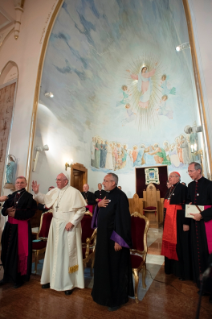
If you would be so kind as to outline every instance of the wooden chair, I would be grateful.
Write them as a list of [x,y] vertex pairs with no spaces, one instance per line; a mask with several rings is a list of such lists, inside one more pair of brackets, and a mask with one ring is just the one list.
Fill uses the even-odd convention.
[[47,211],[49,212],[46,212],[41,215],[39,232],[37,234],[37,239],[32,241],[32,252],[36,253],[35,254],[35,273],[37,273],[37,266],[39,259],[39,254],[41,254],[45,252],[46,248],[48,235],[51,222],[52,218],[53,215],[51,211]]
[[131,224],[132,244],[132,248],[130,251],[130,255],[131,259],[132,269],[135,281],[135,300],[137,304],[138,302],[138,292],[139,274],[141,271],[142,275],[142,282],[143,288],[146,288],[145,277],[146,279],[146,266],[147,244],[147,234],[149,227],[149,220],[144,216],[136,212],[131,215]]
[[97,230],[93,230],[91,227],[92,214],[91,213],[87,211],[81,221],[82,233],[82,246],[83,260],[83,264],[84,268],[85,268],[87,264],[91,259],[91,269],[90,267],[91,274],[92,276],[92,271],[94,264],[95,251],[96,241]]
[[150,222],[150,227],[157,228],[159,228],[160,224],[159,219],[160,197],[160,191],[156,189],[155,185],[151,183],[147,186],[146,191],[143,191],[143,212]]

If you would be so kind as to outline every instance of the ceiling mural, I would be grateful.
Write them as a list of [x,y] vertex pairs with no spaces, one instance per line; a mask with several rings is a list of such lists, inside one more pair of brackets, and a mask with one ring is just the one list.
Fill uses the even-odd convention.
[[[43,72],[40,97],[40,101],[49,108],[65,127],[76,134],[80,142],[90,153],[90,162],[92,170],[132,172],[136,166],[148,166],[162,164],[168,165],[172,168],[184,169],[192,159],[199,160],[199,156],[194,155],[191,151],[190,146],[194,139],[200,148],[197,135],[193,136],[184,132],[184,128],[188,125],[193,126],[199,124],[190,50],[177,53],[174,48],[181,43],[188,42],[187,27],[181,0],[107,0],[65,0],[56,20],[49,42]],[[54,94],[54,99],[50,100],[44,94],[51,90]]]

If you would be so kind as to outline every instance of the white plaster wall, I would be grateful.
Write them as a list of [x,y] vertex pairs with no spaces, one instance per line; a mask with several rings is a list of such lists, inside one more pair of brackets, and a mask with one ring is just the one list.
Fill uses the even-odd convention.
[[[49,151],[44,152],[40,152],[37,164],[36,171],[31,173],[31,181],[36,180],[40,185],[40,192],[46,193],[49,186],[56,186],[55,178],[60,172],[67,173],[70,177],[70,167],[65,172],[65,163],[73,160],[73,163],[78,163],[82,164],[86,167],[88,167],[90,162],[89,149],[89,145],[79,140],[76,134],[67,126],[63,123],[53,114],[49,108],[42,104],[38,104],[36,134],[34,144],[34,146],[42,146],[46,144],[49,146]],[[90,133],[85,131],[83,134],[85,135]],[[36,152],[34,148],[33,159]]]
[[189,5],[191,14],[194,33],[195,43],[197,54],[201,80],[203,91],[204,100],[207,122],[208,131],[209,135],[211,150],[212,148],[212,129],[211,125],[212,121],[212,92],[211,88],[212,78],[212,62],[211,64],[212,50],[211,32],[212,28],[212,0],[188,0]]
[[[18,164],[17,175],[26,175],[27,158],[29,142],[29,136],[35,89],[40,55],[42,47],[42,36],[45,32],[49,22],[52,13],[58,1],[59,0],[27,0],[25,3],[21,26],[20,34],[18,40],[15,40],[13,30],[5,39],[0,49],[0,69],[1,71],[8,61],[13,61],[18,65],[19,77],[16,100],[14,111],[14,116],[11,135],[10,147],[9,152],[15,155],[18,160]],[[1,1],[1,6],[5,11],[9,10],[10,16],[14,17],[14,0]]]

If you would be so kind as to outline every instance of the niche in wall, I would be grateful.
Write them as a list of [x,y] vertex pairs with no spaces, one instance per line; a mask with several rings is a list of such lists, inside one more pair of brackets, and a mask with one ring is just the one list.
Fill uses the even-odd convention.
[[7,158],[8,153],[9,141],[12,123],[13,111],[16,92],[16,86],[18,74],[18,69],[16,64],[10,61],[6,64],[1,73],[0,80],[0,120],[1,118],[0,125],[0,185],[2,186],[4,176],[5,166]]

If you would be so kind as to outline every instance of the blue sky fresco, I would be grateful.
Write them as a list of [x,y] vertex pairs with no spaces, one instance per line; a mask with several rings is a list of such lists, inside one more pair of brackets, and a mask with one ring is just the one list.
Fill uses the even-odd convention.
[[[162,146],[164,141],[174,143],[176,137],[184,133],[184,127],[200,121],[198,119],[190,50],[177,53],[174,48],[181,43],[188,42],[188,37],[185,17],[181,0],[83,0],[66,0],[59,13],[51,34],[45,60],[41,88],[40,99],[61,121],[65,125],[76,134],[82,143],[90,143],[92,136],[99,136],[103,139],[127,144],[131,149],[133,145],[142,143],[149,145],[156,143]],[[147,72],[154,72],[148,79],[149,100],[142,105],[142,92],[137,91],[138,81],[132,78],[133,74],[137,76],[140,72],[143,65],[147,65]],[[54,91],[55,98],[51,101],[43,96],[46,91]],[[127,87],[124,92],[123,86]],[[162,80],[164,74],[166,79]]]

